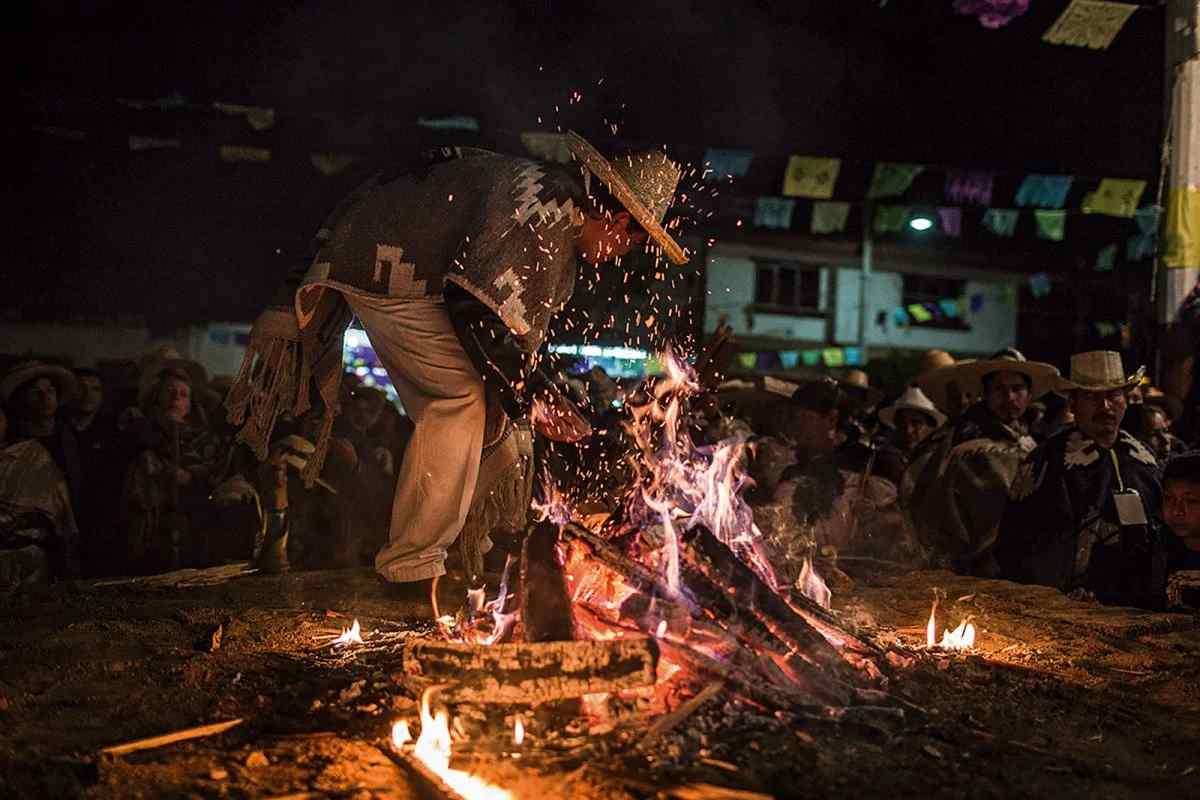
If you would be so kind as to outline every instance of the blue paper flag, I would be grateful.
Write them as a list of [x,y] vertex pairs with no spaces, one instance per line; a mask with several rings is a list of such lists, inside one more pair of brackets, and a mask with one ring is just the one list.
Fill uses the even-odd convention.
[[901,326],[909,324],[910,318],[905,308],[901,307],[897,307],[893,309],[893,318],[896,324]]
[[1018,206],[1057,209],[1062,208],[1065,202],[1073,181],[1072,176],[1030,174],[1025,177],[1017,191],[1015,201]]
[[704,159],[705,164],[704,179],[707,182],[725,181],[728,177],[744,177],[747,173],[753,158],[753,153],[749,151],[732,149],[707,149]]
[[977,313],[982,310],[985,300],[983,294],[974,294],[969,299],[969,308],[972,313]]
[[1029,283],[1032,294],[1036,298],[1044,297],[1050,293],[1052,288],[1052,281],[1049,275],[1044,272],[1040,272],[1030,276]]
[[795,350],[789,350],[785,351],[779,351],[779,356],[782,366],[786,369],[793,369],[797,367],[800,357],[800,352]]
[[942,312],[947,318],[956,319],[960,317],[961,311],[958,299],[941,299],[938,304]]
[[855,347],[846,347],[844,350],[844,356],[845,364],[851,366],[858,366],[862,364],[862,352],[861,348]]

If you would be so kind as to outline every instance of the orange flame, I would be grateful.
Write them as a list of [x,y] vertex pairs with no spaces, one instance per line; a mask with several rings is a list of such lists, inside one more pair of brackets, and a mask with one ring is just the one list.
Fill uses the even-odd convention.
[[[468,800],[511,800],[511,793],[468,773],[450,768],[449,764],[452,752],[452,742],[447,714],[444,710],[439,710],[436,716],[430,713],[430,699],[435,689],[428,689],[423,693],[420,708],[421,728],[420,735],[413,746],[412,753],[457,793]],[[392,732],[392,743],[398,749],[403,749],[413,740],[406,721],[401,720],[394,724]]]
[[973,624],[966,619],[962,620],[955,630],[944,629],[940,643],[936,638],[936,619],[937,599],[935,595],[930,616],[926,628],[926,643],[929,648],[937,647],[943,650],[967,650],[975,646],[976,630]]

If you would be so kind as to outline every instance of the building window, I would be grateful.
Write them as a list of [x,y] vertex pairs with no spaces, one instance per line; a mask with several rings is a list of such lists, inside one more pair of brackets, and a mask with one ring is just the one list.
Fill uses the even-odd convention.
[[941,302],[947,300],[958,300],[960,307],[966,292],[966,280],[962,279],[932,275],[902,274],[902,304],[906,310],[913,305],[920,305],[927,308],[931,305],[939,309],[932,312],[931,317],[923,321],[917,319],[910,313],[910,325],[917,327],[950,330],[967,331],[971,329],[965,318],[965,309],[960,308],[958,316],[950,316],[941,311]]
[[819,314],[821,306],[820,289],[820,272],[818,268],[810,268],[791,262],[757,260],[754,302],[755,310],[770,313],[797,314]]

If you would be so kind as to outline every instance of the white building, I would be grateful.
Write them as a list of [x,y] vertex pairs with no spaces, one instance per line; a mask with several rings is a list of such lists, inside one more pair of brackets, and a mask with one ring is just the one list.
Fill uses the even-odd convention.
[[[705,261],[706,278],[705,333],[712,333],[720,322],[727,322],[747,349],[859,346],[861,260],[854,246],[847,244],[793,250],[755,244],[723,243],[708,249]],[[935,347],[962,356],[988,355],[1015,343],[1017,334],[1017,290],[1027,276],[956,263],[948,258],[933,261],[907,250],[877,248],[866,290],[865,343],[874,357],[890,351],[922,352]],[[959,315],[902,324],[895,309],[943,300],[959,300]]]

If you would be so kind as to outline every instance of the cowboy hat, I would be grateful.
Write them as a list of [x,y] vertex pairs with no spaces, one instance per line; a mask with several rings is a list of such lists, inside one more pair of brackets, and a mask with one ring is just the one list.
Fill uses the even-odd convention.
[[[1061,376],[1057,368],[1047,363],[1030,361],[1016,348],[1008,347],[987,359],[962,361],[951,367],[941,368],[951,373],[945,376],[947,384],[951,381],[957,382],[960,388],[971,393],[976,397],[983,396],[983,379],[990,374],[1004,371],[1017,373],[1026,377],[1030,384],[1030,398],[1035,399],[1056,388]],[[919,380],[918,385],[925,389]]]
[[664,252],[673,265],[682,265],[688,262],[687,255],[661,224],[672,201],[681,173],[680,168],[659,151],[648,151],[619,157],[610,162],[576,132],[570,130],[567,134],[567,144],[572,153],[589,171],[603,182],[611,193]]
[[910,386],[905,391],[894,403],[880,410],[878,414],[879,420],[886,426],[894,428],[896,413],[901,410],[912,410],[925,414],[931,418],[935,427],[941,427],[947,420],[947,416],[937,409],[929,398],[917,386]]
[[883,399],[884,395],[882,390],[870,386],[869,377],[866,372],[860,369],[851,369],[845,373],[838,383],[843,392],[861,409],[869,409],[875,406]]
[[72,399],[77,393],[78,383],[73,373],[66,368],[34,360],[15,363],[0,381],[0,402],[8,403],[19,388],[31,381],[41,378],[48,378],[55,385],[60,405]]
[[139,405],[144,404],[164,373],[168,372],[187,379],[198,401],[201,391],[207,386],[208,378],[205,368],[196,361],[182,357],[173,345],[164,344],[145,354],[139,359],[140,372],[138,393]]
[[957,380],[953,370],[958,364],[967,362],[959,362],[945,350],[932,349],[925,352],[921,359],[921,372],[913,383],[940,409],[950,409],[948,394],[949,386]]
[[1113,351],[1089,351],[1072,355],[1070,362],[1070,379],[1061,379],[1059,388],[1065,391],[1107,391],[1132,388],[1141,382],[1146,373],[1146,368],[1143,364],[1133,375],[1127,375],[1124,370],[1121,355]]

